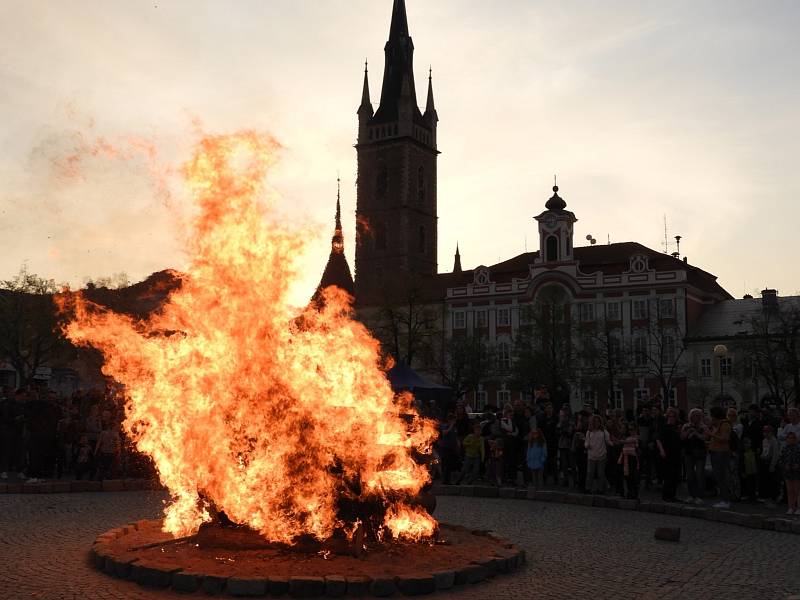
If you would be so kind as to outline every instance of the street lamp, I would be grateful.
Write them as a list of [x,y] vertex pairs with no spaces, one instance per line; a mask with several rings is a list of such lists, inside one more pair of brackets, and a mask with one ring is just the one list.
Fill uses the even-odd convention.
[[714,355],[718,358],[719,362],[720,390],[720,401],[721,403],[724,396],[723,377],[723,360],[727,357],[728,349],[726,345],[722,344],[719,344],[714,347],[713,351]]

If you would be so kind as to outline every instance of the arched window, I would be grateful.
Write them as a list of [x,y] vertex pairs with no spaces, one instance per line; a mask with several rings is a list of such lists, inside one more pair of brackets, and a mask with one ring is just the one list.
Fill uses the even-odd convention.
[[549,236],[546,241],[546,261],[553,262],[558,260],[558,240],[556,236]]
[[417,192],[419,204],[424,204],[425,200],[426,193],[425,186],[425,176],[424,167],[420,166],[418,170]]
[[376,178],[376,193],[379,198],[385,198],[388,188],[388,169],[384,161],[380,160],[378,163]]
[[425,254],[426,249],[426,231],[424,226],[419,226],[418,231],[418,252]]
[[376,250],[386,250],[387,246],[387,226],[383,223],[378,223],[375,228],[375,246]]

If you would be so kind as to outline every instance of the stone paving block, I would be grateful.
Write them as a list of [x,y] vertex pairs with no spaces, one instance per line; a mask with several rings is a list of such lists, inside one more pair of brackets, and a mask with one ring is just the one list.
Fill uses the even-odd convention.
[[655,539],[664,541],[675,542],[679,542],[680,540],[681,529],[673,527],[660,527],[655,530]]
[[8,493],[7,492],[7,484],[5,483],[0,483],[0,494]]
[[136,491],[143,490],[145,486],[145,481],[140,479],[127,479],[123,481],[123,486],[126,491]]
[[387,597],[393,595],[396,591],[396,587],[394,579],[390,578],[374,578],[370,584],[370,592],[373,596],[380,597]]
[[655,503],[650,503],[650,507],[649,512],[659,514],[663,514],[665,511],[665,507],[666,505],[662,503],[654,502]]
[[264,578],[228,578],[226,585],[226,594],[236,597],[261,597],[267,595],[268,583],[268,579]]
[[50,483],[24,483],[22,486],[22,493],[52,493],[52,487]]
[[68,481],[55,481],[50,484],[52,489],[50,490],[54,493],[69,493],[71,490],[71,483]]
[[102,480],[102,491],[106,492],[123,491],[125,489],[123,480]]
[[791,531],[794,533],[800,534],[800,520],[796,520],[792,522],[791,527]]
[[637,507],[637,510],[641,512],[651,512],[651,509],[652,503],[647,501],[640,501]]
[[580,494],[576,500],[576,504],[582,506],[590,506],[588,507],[594,506],[594,496],[590,494]]
[[460,496],[471,497],[475,496],[475,486],[471,485],[464,485],[460,487]]
[[132,564],[137,560],[135,558],[134,561],[119,559],[114,559],[114,575],[119,578],[124,579],[129,579],[130,577]]
[[89,491],[89,483],[90,482],[86,481],[77,480],[69,482],[70,490],[72,492],[85,492]]
[[507,573],[511,570],[508,563],[508,559],[504,557],[494,557],[493,560],[495,564],[495,572],[501,574]]
[[435,585],[437,590],[444,590],[452,588],[455,584],[456,575],[455,571],[441,571],[433,574]]
[[114,558],[110,556],[106,556],[104,560],[103,566],[102,570],[108,575],[114,576],[116,571],[115,568]]
[[615,497],[611,497],[607,498],[604,498],[604,508],[611,508],[618,509],[621,498]]
[[99,492],[103,490],[103,486],[101,481],[86,481],[86,487],[85,491],[90,492]]
[[791,532],[791,527],[792,521],[788,519],[778,518],[774,520],[775,527],[775,531],[782,532]]
[[304,577],[289,577],[289,593],[292,597],[299,598],[310,598],[322,596],[325,592],[325,579],[322,577],[302,576]]
[[609,507],[609,503],[615,499],[610,498],[600,495],[596,495],[592,497],[592,506],[603,508]]
[[288,577],[274,577],[270,576],[269,579],[268,592],[270,596],[280,596],[288,593],[290,585]]
[[516,489],[512,487],[502,487],[499,491],[499,496],[502,498],[515,498]]
[[202,579],[201,587],[205,594],[210,595],[221,595],[226,586],[227,577],[210,576],[206,575]]
[[516,488],[514,498],[517,499],[526,499],[527,495],[527,489],[525,488]]
[[[191,593],[195,592],[199,589],[202,578],[202,575],[189,572],[179,572],[172,575],[172,589],[176,591]],[[136,568],[135,564],[132,568],[132,576],[134,571]]]
[[499,491],[498,487],[481,485],[479,486],[474,486],[474,496],[479,497],[485,497],[490,498],[499,496]]
[[18,494],[22,493],[22,489],[23,485],[20,483],[7,483],[6,486],[6,493],[11,494]]
[[344,576],[332,575],[324,577],[325,583],[325,595],[328,597],[341,597],[345,595],[347,591],[347,581]]
[[681,516],[683,507],[680,503],[666,503],[664,513],[665,514],[676,516]]
[[487,579],[488,577],[488,572],[487,568],[483,565],[477,564],[473,564],[466,567],[467,575],[467,583],[472,584],[478,583]]
[[632,499],[621,499],[621,498],[617,500],[617,508],[625,510],[637,510],[639,504],[638,500]]
[[474,561],[475,563],[485,567],[487,571],[487,577],[494,577],[498,573],[497,566],[495,562],[493,557],[486,557]]
[[347,595],[351,597],[358,597],[368,595],[370,588],[371,580],[366,577],[355,576],[351,577],[349,576],[346,578],[347,582]]
[[141,585],[146,587],[161,588],[165,588],[170,586],[174,571],[168,570],[164,570],[146,565],[142,565],[136,572],[136,582]]
[[407,596],[414,596],[430,594],[436,591],[436,582],[433,575],[397,578],[397,586],[401,593]]

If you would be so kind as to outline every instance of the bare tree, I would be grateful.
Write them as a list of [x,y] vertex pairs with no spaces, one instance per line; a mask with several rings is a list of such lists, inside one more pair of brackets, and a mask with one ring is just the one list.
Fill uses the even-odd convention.
[[478,335],[453,336],[445,341],[442,354],[443,358],[440,368],[440,375],[444,384],[453,390],[454,397],[459,398],[465,393],[475,391],[488,378],[494,373],[496,365],[496,354],[495,349],[484,336]]
[[55,308],[51,296],[58,291],[55,282],[28,272],[27,267],[23,266],[14,278],[0,282],[0,354],[5,357],[18,373],[25,384],[30,383],[39,368],[48,364],[61,352],[72,347],[62,335],[57,325]]

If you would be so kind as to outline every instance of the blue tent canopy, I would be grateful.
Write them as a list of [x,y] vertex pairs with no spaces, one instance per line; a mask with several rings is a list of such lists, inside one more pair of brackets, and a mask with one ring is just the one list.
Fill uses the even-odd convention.
[[387,377],[393,389],[396,393],[402,391],[428,390],[432,391],[437,390],[446,391],[451,388],[428,381],[406,364],[402,362],[396,362],[394,366],[387,372]]

